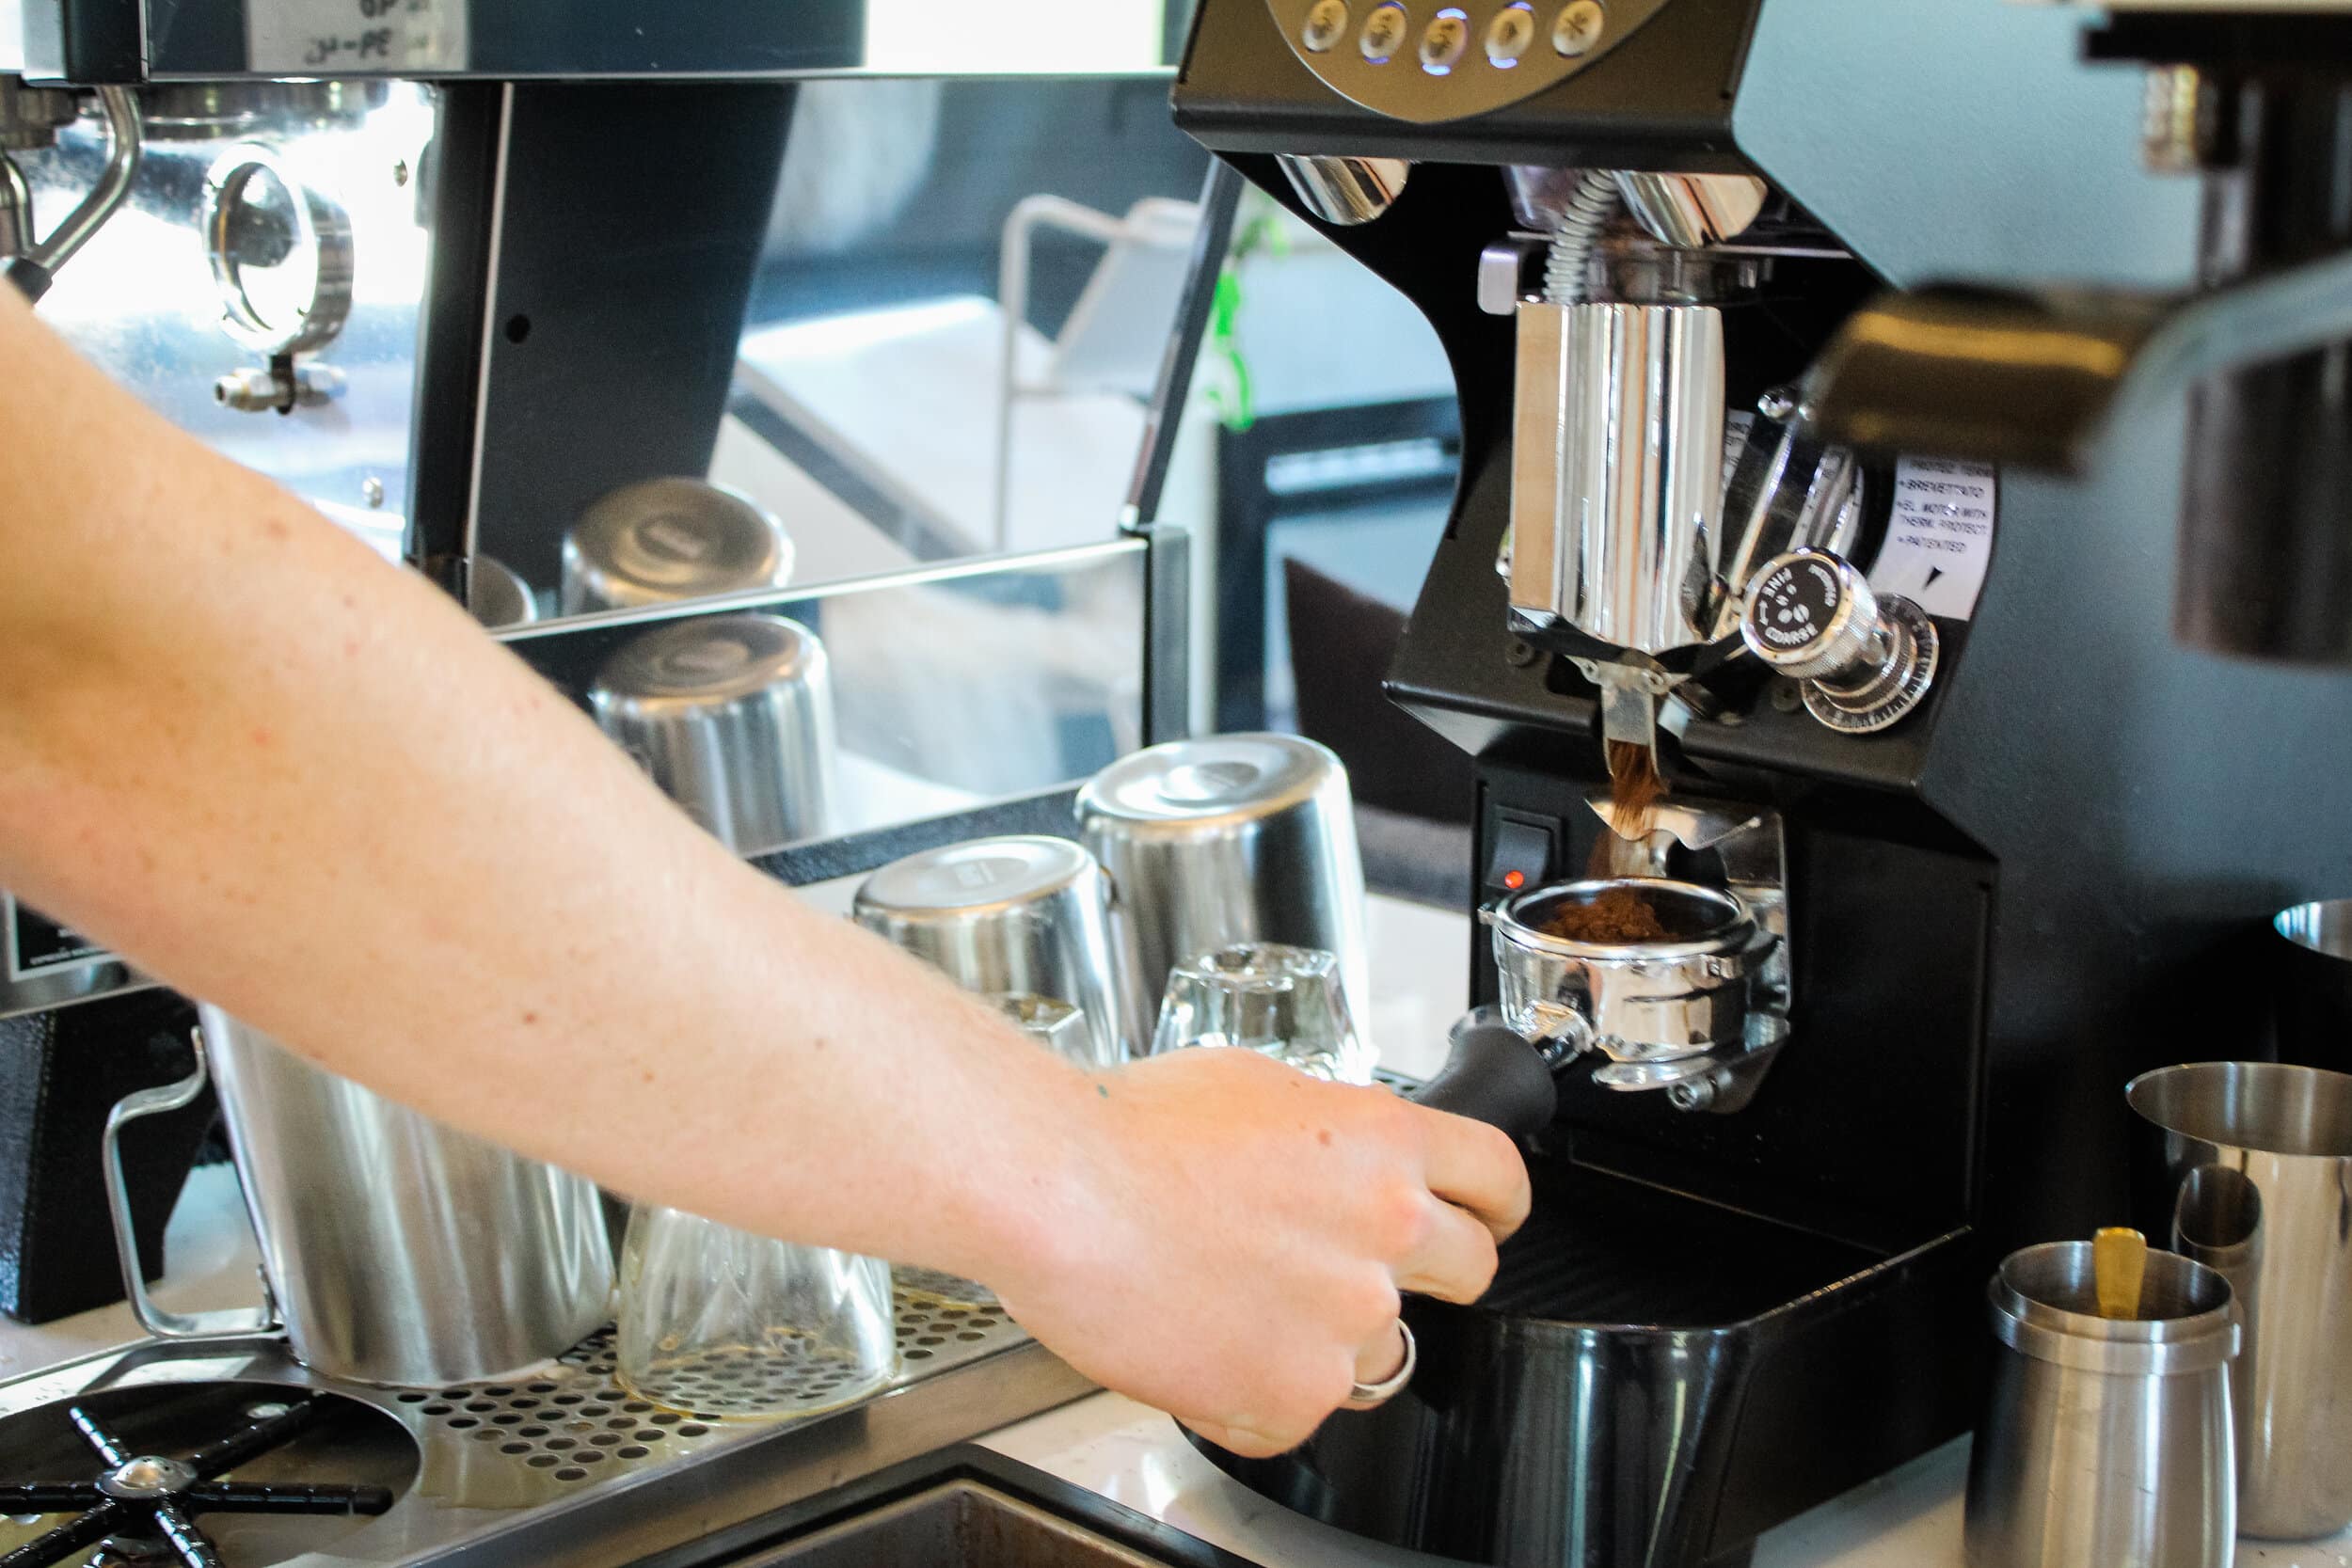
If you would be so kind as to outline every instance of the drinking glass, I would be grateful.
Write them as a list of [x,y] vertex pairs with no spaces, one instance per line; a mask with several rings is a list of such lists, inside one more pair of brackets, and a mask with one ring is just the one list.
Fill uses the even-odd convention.
[[[1082,1008],[1058,998],[1021,991],[984,992],[982,999],[997,1009],[1029,1037],[1070,1061],[1088,1068],[1101,1067],[1094,1035]],[[932,1269],[894,1265],[894,1277],[898,1288],[919,1298],[981,1309],[998,1305],[998,1300],[987,1287],[958,1275]]]
[[1349,1011],[1334,955],[1327,950],[1262,942],[1227,945],[1176,966],[1171,972],[1154,1038],[1153,1053],[1193,1046],[1231,1046],[1256,1051],[1316,1077],[1345,1083],[1370,1085],[1377,1057],[1370,1042],[1359,1034]]
[[640,1204],[631,1212],[623,1251],[616,1337],[617,1375],[631,1393],[654,1402],[709,1418],[808,1416],[855,1402],[884,1386],[897,1368],[890,1266],[879,1259],[760,1237],[671,1208]]
[[1007,991],[988,993],[983,997],[1030,1037],[1067,1059],[1085,1067],[1102,1066],[1096,1056],[1089,1023],[1081,1008],[1062,999],[1030,992]]

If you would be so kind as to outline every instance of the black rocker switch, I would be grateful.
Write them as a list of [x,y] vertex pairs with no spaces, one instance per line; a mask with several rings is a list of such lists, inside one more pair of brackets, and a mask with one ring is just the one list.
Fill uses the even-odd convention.
[[1557,832],[1555,824],[1502,818],[1497,820],[1493,847],[1485,873],[1484,887],[1488,895],[1507,895],[1543,885],[1549,877],[1555,851]]

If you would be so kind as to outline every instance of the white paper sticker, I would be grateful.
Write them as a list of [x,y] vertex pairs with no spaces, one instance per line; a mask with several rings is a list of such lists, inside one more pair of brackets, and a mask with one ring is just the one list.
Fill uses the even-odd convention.
[[7,977],[12,982],[49,973],[115,961],[114,956],[88,939],[7,896],[0,894],[0,914],[4,914],[7,931]]
[[464,69],[469,47],[465,0],[246,0],[248,69],[256,71],[315,76],[400,74]]
[[1886,540],[1868,576],[1872,589],[1907,597],[1933,615],[1964,621],[1972,615],[1991,558],[1997,505],[1995,469],[1990,465],[1908,457],[1898,459],[1894,504]]

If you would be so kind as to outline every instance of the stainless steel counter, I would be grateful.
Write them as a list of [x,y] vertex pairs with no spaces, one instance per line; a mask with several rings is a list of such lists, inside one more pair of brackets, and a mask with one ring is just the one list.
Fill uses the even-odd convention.
[[[1099,1394],[990,1434],[986,1446],[1240,1555],[1266,1568],[1440,1568],[1448,1560],[1363,1541],[1283,1510],[1233,1482],[1191,1449],[1167,1417],[1116,1395]],[[1969,1445],[1963,1438],[1777,1528],[1759,1540],[1752,1568],[1962,1568],[1962,1504]],[[2235,1568],[2352,1568],[2352,1532],[2328,1542],[2239,1544]]]

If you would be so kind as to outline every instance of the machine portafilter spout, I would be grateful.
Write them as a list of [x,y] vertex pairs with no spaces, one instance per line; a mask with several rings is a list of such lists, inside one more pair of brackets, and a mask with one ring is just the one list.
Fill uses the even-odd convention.
[[[2227,64],[2211,74],[2169,53],[2151,72],[2150,157],[2156,167],[2208,175],[2200,263],[2205,292],[2169,294],[2080,289],[2026,293],[1943,288],[1884,298],[1851,318],[1818,360],[1803,398],[1809,426],[1831,440],[2080,473],[2094,466],[2113,431],[2161,408],[2188,388],[2173,624],[2180,641],[2218,652],[2309,663],[2352,665],[2352,404],[2343,389],[2352,345],[2352,214],[2341,194],[2352,166],[2352,70],[2312,62]],[[2227,62],[2246,40],[2225,28],[2183,22],[2165,47],[2195,53],[2200,39]]]
[[[2215,651],[2328,663],[2352,662],[2352,477],[2344,467],[2352,422],[2327,387],[2352,334],[2352,250],[2187,300],[2080,291],[2037,294],[1940,289],[1885,298],[1849,320],[1806,381],[1803,414],[1822,438],[1869,449],[1919,451],[2080,475],[2095,466],[2111,432],[2156,410],[2185,387],[2196,388],[2184,499],[2175,632]],[[2266,506],[2248,505],[2268,484],[2293,479],[2296,492]]]

